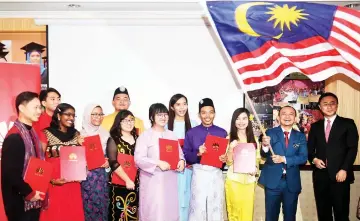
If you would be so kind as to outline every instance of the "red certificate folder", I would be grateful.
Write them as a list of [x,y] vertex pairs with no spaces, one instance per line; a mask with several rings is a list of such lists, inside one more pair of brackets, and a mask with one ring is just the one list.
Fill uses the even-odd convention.
[[84,138],[84,142],[83,144],[85,147],[86,158],[87,166],[88,170],[92,170],[101,167],[105,162],[104,152],[102,146],[101,141],[99,135],[94,135],[96,136],[89,136]]
[[184,139],[179,139],[178,142],[179,140],[179,144],[182,149],[184,145]]
[[225,154],[228,142],[228,139],[211,135],[207,135],[205,143],[206,151],[203,155],[202,153],[200,164],[207,165],[219,168],[222,168],[223,163],[219,160],[219,157],[224,154]]
[[177,168],[178,163],[180,159],[179,154],[179,144],[178,140],[172,140],[159,138],[160,156],[160,160],[167,162],[170,164],[170,169],[172,170],[176,170]]
[[234,148],[234,152],[233,159],[234,157],[233,167],[233,171],[236,173],[252,173],[256,171],[256,144],[254,143],[240,143]]
[[[135,180],[137,172],[137,167],[135,166],[134,157],[132,156],[131,155],[118,153],[117,160],[118,162],[121,166],[124,171],[133,182],[135,182]],[[126,186],[126,184],[124,180],[120,178],[117,174],[113,172],[112,174],[112,178],[111,182],[114,184],[125,186]]]
[[29,160],[24,176],[24,181],[30,185],[34,192],[35,191],[39,191],[45,193],[47,192],[51,178],[52,172],[52,167],[51,163],[45,161],[38,158],[32,157]]
[[86,180],[87,172],[86,167],[86,163],[85,150],[84,146],[62,146],[60,149],[60,168],[61,178],[63,178],[68,181],[77,181]]

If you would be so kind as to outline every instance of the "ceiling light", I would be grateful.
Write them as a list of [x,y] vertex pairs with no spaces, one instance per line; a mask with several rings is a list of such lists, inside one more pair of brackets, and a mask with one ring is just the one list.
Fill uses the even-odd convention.
[[345,5],[345,7],[352,8],[356,8],[360,7],[360,4],[359,3],[355,3],[353,4],[349,4]]
[[70,4],[68,5],[67,6],[67,7],[72,8],[79,8],[82,6],[78,4]]

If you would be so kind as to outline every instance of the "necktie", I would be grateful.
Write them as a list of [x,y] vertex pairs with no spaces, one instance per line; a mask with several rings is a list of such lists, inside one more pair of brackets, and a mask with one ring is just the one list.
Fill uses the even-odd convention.
[[325,134],[326,142],[328,142],[328,140],[331,128],[331,121],[329,120],[327,120],[327,125],[325,130]]
[[288,134],[289,136],[289,132],[286,131],[284,132],[285,136],[285,141],[286,149],[288,146],[289,141]]

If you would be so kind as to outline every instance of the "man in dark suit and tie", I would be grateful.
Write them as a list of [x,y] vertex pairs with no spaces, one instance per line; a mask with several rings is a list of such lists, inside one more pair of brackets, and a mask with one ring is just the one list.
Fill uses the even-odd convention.
[[[259,179],[259,183],[265,187],[265,197],[266,221],[278,221],[281,204],[282,202],[284,217],[284,221],[295,221],[297,208],[298,197],[301,191],[301,185],[299,165],[305,164],[307,160],[307,144],[305,135],[301,132],[292,129],[295,122],[296,112],[294,108],[290,106],[285,106],[280,109],[278,118],[280,122],[280,126],[267,130],[266,134],[268,135],[262,138],[262,143],[261,156],[267,159],[266,160]],[[274,155],[272,155],[268,149],[272,148]]]
[[308,140],[308,146],[309,160],[313,166],[313,184],[318,216],[318,221],[333,221],[333,212],[336,221],[349,221],[350,184],[354,182],[353,164],[356,158],[358,146],[359,135],[354,120],[341,117],[336,114],[338,106],[338,99],[336,95],[332,93],[323,93],[319,99],[319,107],[324,116],[324,120],[320,120],[311,125]]

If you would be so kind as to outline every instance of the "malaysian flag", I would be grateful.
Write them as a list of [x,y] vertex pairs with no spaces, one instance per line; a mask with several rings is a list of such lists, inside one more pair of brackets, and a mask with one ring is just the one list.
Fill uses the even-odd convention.
[[348,8],[322,4],[291,2],[227,2],[212,1],[207,2],[207,6],[218,33],[238,72],[237,79],[243,82],[244,90],[249,91],[275,85],[281,82],[283,78],[292,73],[297,72],[303,73],[313,81],[322,81],[335,74],[342,73],[360,83],[360,12]]

